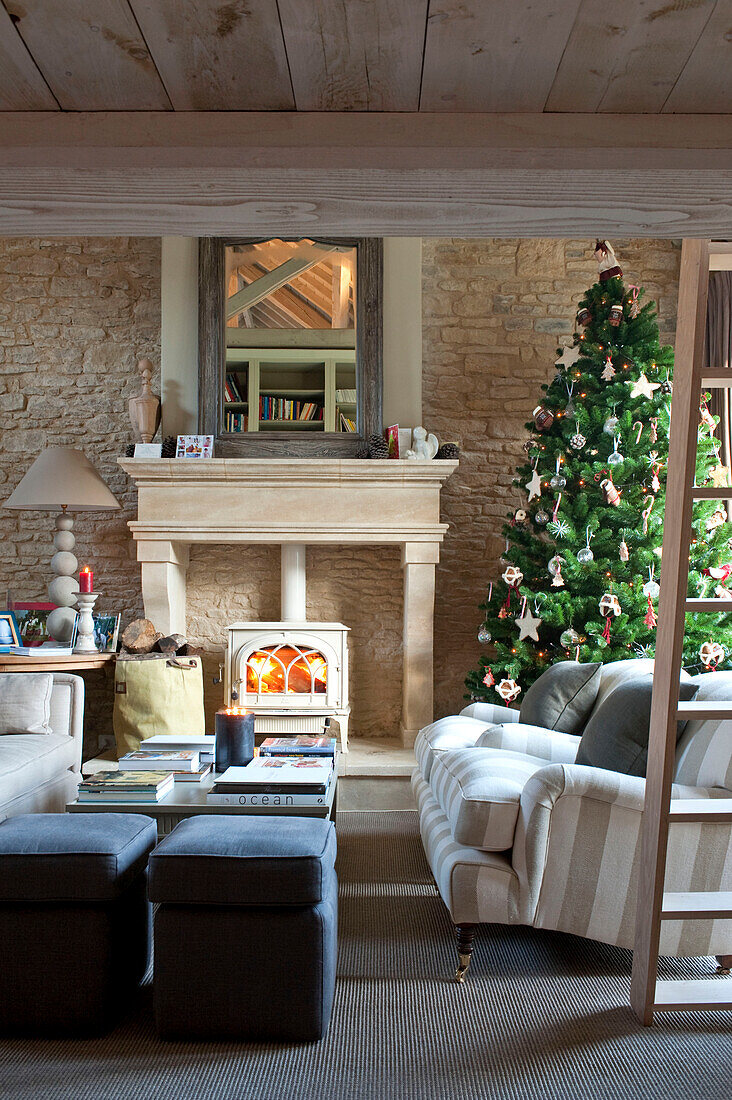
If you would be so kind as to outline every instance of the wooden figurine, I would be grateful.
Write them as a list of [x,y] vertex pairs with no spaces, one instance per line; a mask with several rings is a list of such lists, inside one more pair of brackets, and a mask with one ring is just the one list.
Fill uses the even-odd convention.
[[129,413],[133,431],[138,442],[148,443],[152,441],[159,426],[161,417],[160,398],[151,392],[151,381],[154,365],[150,359],[145,358],[140,360],[137,365],[137,369],[142,381],[142,394],[129,400]]

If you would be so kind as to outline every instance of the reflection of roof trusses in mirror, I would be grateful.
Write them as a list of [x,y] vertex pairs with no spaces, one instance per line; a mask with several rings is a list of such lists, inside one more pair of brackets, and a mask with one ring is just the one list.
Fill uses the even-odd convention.
[[310,240],[289,241],[275,240],[227,247],[226,255],[227,326],[232,327],[261,328],[345,329],[354,327],[354,297],[355,249],[317,243]]

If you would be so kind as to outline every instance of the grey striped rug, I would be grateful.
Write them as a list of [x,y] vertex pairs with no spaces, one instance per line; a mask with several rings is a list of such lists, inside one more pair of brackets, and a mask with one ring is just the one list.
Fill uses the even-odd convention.
[[[480,930],[471,976],[463,988],[450,981],[455,961],[452,930],[445,908],[436,893],[420,845],[414,812],[340,814],[338,830],[341,893],[339,979],[329,1034],[321,1043],[293,1046],[259,1044],[159,1043],[154,1034],[149,987],[143,990],[138,1011],[104,1039],[85,1041],[5,1041],[0,1044],[0,1097],[39,1100],[249,1100],[472,1100],[500,1098],[531,1100],[620,1098],[630,1100],[716,1100],[730,1095],[730,1014],[666,1015],[651,1029],[641,1029],[628,1009],[630,953],[564,935],[490,926]],[[667,962],[667,976],[710,972],[710,962]]]

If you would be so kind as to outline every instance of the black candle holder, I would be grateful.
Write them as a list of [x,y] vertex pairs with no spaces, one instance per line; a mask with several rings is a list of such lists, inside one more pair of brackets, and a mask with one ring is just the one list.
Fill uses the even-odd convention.
[[242,708],[234,707],[216,712],[215,718],[215,758],[214,769],[217,773],[221,773],[231,766],[244,766],[254,758],[254,713],[248,713]]

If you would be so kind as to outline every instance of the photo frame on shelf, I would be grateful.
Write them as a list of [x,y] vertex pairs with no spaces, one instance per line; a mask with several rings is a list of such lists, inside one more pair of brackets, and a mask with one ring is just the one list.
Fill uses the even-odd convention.
[[15,618],[20,639],[20,645],[27,647],[38,647],[51,640],[47,628],[47,619],[51,611],[55,609],[55,604],[47,602],[29,601],[13,602],[9,607]]
[[214,435],[179,435],[177,439],[176,458],[204,459],[213,457],[213,449]]
[[116,652],[121,618],[121,613],[111,614],[92,612],[92,617],[94,625],[94,642],[99,652]]
[[13,611],[0,612],[0,652],[9,652],[11,648],[20,644],[20,636]]

